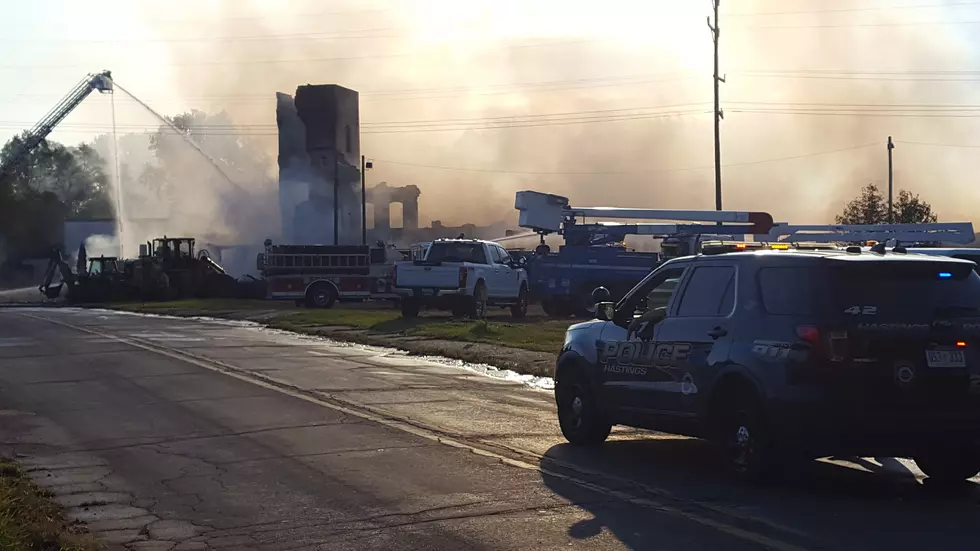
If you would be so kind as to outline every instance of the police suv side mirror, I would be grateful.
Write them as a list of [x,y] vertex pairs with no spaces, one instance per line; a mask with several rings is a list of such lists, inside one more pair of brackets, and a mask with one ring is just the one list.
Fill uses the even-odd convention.
[[609,302],[600,302],[595,305],[595,310],[596,318],[602,321],[613,321],[615,314],[615,303]]

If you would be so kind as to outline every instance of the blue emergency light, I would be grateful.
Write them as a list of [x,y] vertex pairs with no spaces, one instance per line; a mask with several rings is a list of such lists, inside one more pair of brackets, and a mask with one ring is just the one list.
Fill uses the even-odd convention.
[[939,272],[938,275],[939,278],[943,279],[952,277],[952,274],[949,272]]

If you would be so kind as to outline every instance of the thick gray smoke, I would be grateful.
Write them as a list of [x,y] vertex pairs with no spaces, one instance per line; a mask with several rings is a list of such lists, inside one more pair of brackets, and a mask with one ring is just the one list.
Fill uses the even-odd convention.
[[[705,25],[709,2],[653,0],[594,2],[497,0],[385,2],[357,4],[290,3],[289,9],[224,0],[181,30],[171,23],[157,25],[161,36],[239,36],[248,40],[175,41],[171,47],[175,83],[186,99],[212,111],[223,110],[272,159],[275,155],[275,91],[293,92],[300,83],[336,83],[361,91],[362,152],[376,161],[367,181],[419,186],[422,224],[437,218],[447,224],[485,223],[514,218],[514,191],[532,189],[569,195],[574,204],[668,208],[714,208],[711,102],[711,40]],[[935,104],[968,104],[974,83],[948,81],[943,72],[973,65],[976,49],[966,38],[967,27],[921,23],[969,18],[975,7],[818,12],[827,9],[823,2],[792,3],[758,0],[723,3],[722,36],[723,108],[724,207],[770,211],[776,219],[805,223],[829,222],[867,182],[886,183],[886,137],[897,139],[895,187],[912,191],[933,204],[942,220],[973,219],[967,206],[980,192],[968,182],[973,160],[962,151],[901,142],[977,143],[973,118],[910,116]],[[769,16],[745,15],[794,10],[804,12]],[[940,76],[923,80],[924,70]]]

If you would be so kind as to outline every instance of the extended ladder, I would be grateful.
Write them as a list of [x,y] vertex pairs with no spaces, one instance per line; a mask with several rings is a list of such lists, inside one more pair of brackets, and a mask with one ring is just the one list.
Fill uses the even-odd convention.
[[110,70],[104,72],[89,74],[83,79],[53,108],[31,129],[17,147],[0,165],[0,174],[6,173],[11,169],[40,144],[67,115],[71,113],[93,91],[97,90],[101,93],[112,93],[113,87]]

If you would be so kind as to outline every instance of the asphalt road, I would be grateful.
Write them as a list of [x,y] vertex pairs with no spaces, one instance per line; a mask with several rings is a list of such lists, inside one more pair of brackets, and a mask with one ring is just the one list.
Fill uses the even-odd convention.
[[602,450],[584,451],[566,446],[557,431],[551,394],[440,362],[408,357],[397,352],[340,345],[236,323],[167,319],[87,310],[18,308],[0,311],[0,454],[13,455],[77,517],[108,542],[132,549],[625,549],[650,550],[975,549],[980,541],[980,485],[973,484],[952,495],[933,490],[911,462],[884,458],[813,462],[777,485],[752,489],[727,481],[702,441],[620,430]]

